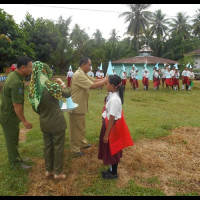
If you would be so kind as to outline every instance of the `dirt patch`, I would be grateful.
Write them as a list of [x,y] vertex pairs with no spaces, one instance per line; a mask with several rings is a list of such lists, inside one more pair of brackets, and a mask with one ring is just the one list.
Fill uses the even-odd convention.
[[[200,137],[200,128],[186,127],[182,127],[174,130],[170,136],[160,138],[155,140],[145,139],[135,142],[134,147],[129,147],[123,150],[123,157],[119,166],[118,172],[119,174],[119,178],[116,185],[119,188],[123,188],[127,186],[129,180],[133,180],[138,184],[142,186],[160,189],[167,195],[185,194],[186,193],[197,192],[200,194]],[[85,156],[81,158],[70,158],[69,150],[65,150],[65,164],[64,169],[66,169],[67,179],[63,181],[55,181],[51,178],[47,179],[44,177],[45,169],[43,159],[34,158],[33,161],[35,164],[29,175],[30,177],[30,191],[25,195],[32,196],[42,196],[46,195],[65,196],[74,196],[83,195],[82,191],[83,189],[92,185],[94,180],[99,178],[99,168],[103,166],[101,161],[97,159],[98,148],[96,144],[91,149],[85,150]]]
[[26,140],[26,135],[31,129],[22,128],[20,129],[19,138],[19,142],[25,142]]

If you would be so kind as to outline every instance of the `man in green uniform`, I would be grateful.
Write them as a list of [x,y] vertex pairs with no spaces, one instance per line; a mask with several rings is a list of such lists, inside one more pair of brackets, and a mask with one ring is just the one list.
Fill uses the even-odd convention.
[[85,137],[85,115],[88,111],[88,107],[89,89],[95,89],[100,87],[104,85],[107,81],[107,77],[103,79],[95,79],[91,77],[90,77],[86,74],[90,71],[91,65],[91,60],[87,57],[83,57],[80,61],[80,66],[76,72],[74,74],[72,78],[71,93],[71,95],[73,102],[78,104],[79,106],[69,114],[69,123],[70,141],[71,151],[77,155],[78,156],[82,156],[83,154],[81,150],[81,148],[86,148],[92,146],[87,141]]
[[32,128],[32,124],[26,120],[23,109],[24,101],[24,77],[30,75],[32,70],[32,63],[31,59],[25,56],[20,56],[17,61],[17,69],[9,74],[7,78],[3,88],[1,97],[2,99],[0,107],[0,123],[2,127],[5,138],[7,149],[8,157],[11,167],[20,167],[23,169],[28,169],[32,167],[30,166],[24,165],[18,151],[19,133],[19,123],[22,122],[25,128],[30,129]]

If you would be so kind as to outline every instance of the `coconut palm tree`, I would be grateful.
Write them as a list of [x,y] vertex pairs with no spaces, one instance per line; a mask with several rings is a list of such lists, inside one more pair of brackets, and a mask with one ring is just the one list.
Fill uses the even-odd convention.
[[192,20],[193,24],[193,34],[196,36],[200,37],[200,10],[199,8],[196,12],[196,15],[194,15],[195,19]]
[[146,28],[150,27],[149,26],[149,21],[152,15],[153,14],[149,11],[145,11],[152,5],[150,4],[128,4],[129,7],[131,11],[125,12],[119,15],[119,17],[125,17],[125,23],[129,23],[127,31],[127,34],[133,36],[134,42],[135,46],[136,44],[136,49],[139,49],[139,36],[145,32]]
[[166,16],[167,15],[163,14],[161,10],[157,10],[157,12],[156,10],[154,14],[153,12],[153,17],[150,23],[152,25],[150,29],[151,33],[151,37],[152,36],[156,35],[158,40],[160,40],[167,34],[167,30],[169,29],[167,25],[168,23],[169,25],[169,22],[167,18],[165,18]]
[[176,18],[172,18],[172,22],[170,24],[172,28],[171,30],[173,34],[174,32],[178,35],[183,35],[184,39],[188,38],[190,36],[190,32],[191,26],[190,26],[188,21],[189,17],[185,13],[179,12],[178,14],[177,12]]

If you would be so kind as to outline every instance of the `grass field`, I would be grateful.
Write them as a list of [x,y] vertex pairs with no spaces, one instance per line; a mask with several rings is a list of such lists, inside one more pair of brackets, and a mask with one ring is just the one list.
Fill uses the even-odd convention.
[[[140,87],[138,91],[134,91],[130,86],[129,82],[127,83],[123,108],[125,118],[134,142],[146,140],[144,139],[156,140],[170,135],[173,129],[181,127],[199,127],[200,117],[199,111],[200,107],[199,101],[200,97],[200,81],[194,81],[194,86],[191,91],[176,91],[161,89],[158,91],[153,91],[153,86],[151,81],[149,91],[143,90],[141,82],[139,82]],[[26,134],[26,141],[19,144],[19,151],[22,157],[27,157],[31,158],[30,164],[34,166],[31,172],[17,171],[13,171],[9,169],[4,137],[0,126],[0,170],[0,196],[33,195],[38,195],[38,193],[31,192],[39,182],[33,186],[33,172],[36,177],[37,170],[44,174],[45,170],[43,164],[43,143],[42,134],[40,130],[38,115],[33,112],[27,99],[28,87],[26,87],[25,94],[25,115],[28,120],[32,122],[33,128]],[[94,176],[84,184],[80,181],[85,178],[84,163],[81,169],[79,169],[77,177],[72,184],[79,191],[78,193],[68,192],[60,193],[60,195],[84,195],[88,196],[101,195],[111,196],[115,195],[122,196],[163,196],[167,195],[165,192],[155,187],[145,187],[136,183],[136,179],[132,179],[126,184],[119,187],[117,181],[103,181],[100,176],[100,172],[103,168],[102,163],[97,161],[97,155],[93,155],[90,151],[92,158],[88,157],[88,163],[93,161],[98,164],[95,168],[98,172],[91,172]],[[101,112],[104,102],[104,98],[107,94],[105,87],[101,90],[90,90],[89,101],[89,112],[86,116],[86,138],[98,148],[99,135],[101,127]],[[80,160],[79,158],[75,159],[68,157],[69,149],[69,134],[67,128],[66,133],[65,149],[67,162],[65,169],[68,174],[72,174]],[[179,190],[177,189],[176,195],[199,195],[199,191],[190,191],[179,193]],[[159,178],[155,176],[145,180],[159,185]],[[55,193],[42,190],[44,193],[39,195],[55,195]],[[65,117],[68,125],[68,113],[65,111]],[[172,184],[180,185],[182,182],[174,183]],[[55,184],[52,179],[50,184]],[[55,186],[58,187],[60,183]]]

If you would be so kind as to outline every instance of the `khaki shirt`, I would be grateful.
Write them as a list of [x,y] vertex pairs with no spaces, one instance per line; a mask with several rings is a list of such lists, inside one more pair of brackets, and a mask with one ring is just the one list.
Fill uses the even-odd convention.
[[20,104],[23,106],[24,102],[24,77],[20,75],[17,71],[14,71],[9,74],[4,84],[4,88],[3,86],[1,101],[2,101],[0,107],[0,123],[8,123],[6,122],[19,123],[20,121],[20,120],[17,116],[14,110],[13,103]]
[[73,113],[80,114],[84,114],[88,112],[88,106],[89,90],[90,88],[93,84],[95,80],[94,78],[90,77],[79,67],[77,71],[74,74],[71,81],[71,95],[73,102],[78,104],[79,105],[74,111],[73,109]]

